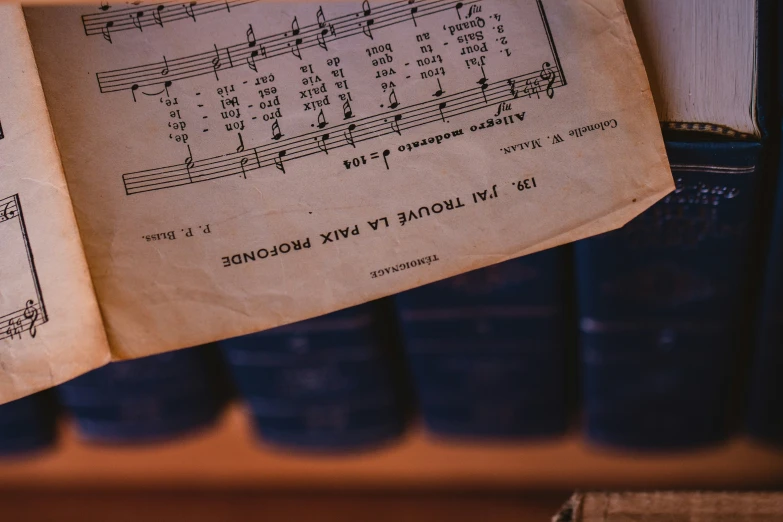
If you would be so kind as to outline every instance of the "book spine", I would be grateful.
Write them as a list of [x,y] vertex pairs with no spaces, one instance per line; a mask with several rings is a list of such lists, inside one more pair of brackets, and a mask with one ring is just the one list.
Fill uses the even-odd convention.
[[57,409],[55,400],[50,391],[44,391],[4,404],[0,406],[0,457],[10,457],[37,451],[53,446],[56,440]]
[[620,230],[578,242],[575,248],[580,312],[580,352],[587,437],[594,443],[638,449],[665,449],[686,448],[720,442],[729,435],[731,423],[731,395],[738,378],[737,366],[750,335],[749,320],[752,298],[754,255],[759,227],[760,143],[666,143],[677,189]]
[[247,403],[261,439],[274,445],[316,451],[346,451],[363,449],[395,439],[403,432],[404,418],[398,391],[395,387],[391,361],[381,330],[378,303],[369,303],[298,323],[220,342],[239,392]]
[[783,175],[779,177],[774,222],[771,233],[762,294],[762,305],[759,321],[758,342],[750,382],[748,417],[748,432],[752,437],[777,445],[783,445],[783,381],[780,377],[780,369],[783,365]]
[[227,380],[222,368],[220,355],[215,345],[206,345],[128,361],[116,362],[90,372],[57,387],[60,401],[73,418],[82,438],[99,442],[122,443],[144,442],[171,438],[210,426],[217,420],[228,399]]
[[557,435],[565,431],[567,424],[565,355],[567,338],[564,306],[566,249],[560,248],[534,254],[457,276],[400,294],[396,298],[405,346],[425,424],[430,431],[440,436],[474,438],[521,438]]

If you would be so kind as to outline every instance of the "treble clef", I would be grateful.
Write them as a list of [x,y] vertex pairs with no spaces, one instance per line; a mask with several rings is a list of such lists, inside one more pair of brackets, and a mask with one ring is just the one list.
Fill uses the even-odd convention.
[[38,312],[35,307],[33,299],[26,302],[25,308],[23,314],[25,319],[29,319],[30,321],[28,328],[27,328],[32,338],[35,338],[36,334],[36,329],[35,324],[38,318]]
[[553,86],[555,81],[555,73],[551,69],[551,64],[548,62],[544,62],[542,65],[542,69],[540,74],[540,78],[546,82],[547,82],[546,93],[549,98],[552,99],[554,95],[554,90]]
[[12,209],[9,210],[13,202],[8,202],[2,209],[0,212],[0,220],[5,221],[14,218],[16,214],[14,210]]

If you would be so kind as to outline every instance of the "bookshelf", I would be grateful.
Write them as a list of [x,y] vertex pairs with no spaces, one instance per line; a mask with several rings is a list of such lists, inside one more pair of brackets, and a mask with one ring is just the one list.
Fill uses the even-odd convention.
[[653,455],[616,452],[588,447],[574,434],[557,440],[520,444],[470,444],[434,440],[419,429],[413,429],[401,442],[357,455],[321,455],[284,453],[257,443],[252,437],[247,416],[238,406],[226,413],[219,425],[210,430],[168,443],[139,446],[88,445],[80,442],[70,426],[66,426],[58,449],[22,460],[0,461],[0,488],[27,489],[65,488],[78,489],[109,488],[193,488],[215,490],[257,489],[450,490],[477,489],[488,491],[512,490],[563,491],[574,488],[658,489],[663,488],[762,488],[783,483],[783,454],[741,439],[719,447],[686,453]]

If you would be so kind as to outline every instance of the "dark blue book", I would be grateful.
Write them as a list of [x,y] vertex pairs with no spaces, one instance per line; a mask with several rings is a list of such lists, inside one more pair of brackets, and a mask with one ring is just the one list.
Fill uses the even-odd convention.
[[762,292],[762,303],[759,319],[758,339],[753,369],[751,375],[748,408],[748,431],[755,438],[777,445],[783,445],[783,379],[780,374],[783,367],[783,174],[778,181],[777,202],[772,230]]
[[783,381],[779,372],[783,366],[783,183],[781,186],[770,253],[764,280],[763,298],[755,359],[750,382],[748,421],[748,432],[755,438],[777,445],[783,445]]
[[44,391],[4,404],[0,406],[0,457],[15,456],[41,450],[54,445],[56,438],[57,412],[56,402],[50,391]]
[[687,448],[723,441],[732,428],[732,394],[736,391],[738,372],[749,343],[759,221],[759,191],[762,179],[762,144],[757,142],[668,142],[667,150],[676,182],[675,191],[621,229],[576,243],[577,280],[579,297],[584,416],[589,440],[602,444],[643,449]]
[[220,355],[215,345],[206,345],[138,359],[112,363],[61,385],[57,388],[60,400],[75,422],[82,437],[91,441],[111,443],[119,442],[126,443],[143,442],[168,439],[210,426],[218,419],[228,397],[227,382]]
[[559,248],[508,261],[405,292],[396,297],[406,353],[412,372],[420,408],[425,424],[430,431],[442,436],[489,438],[518,438],[551,436],[563,433],[567,428],[566,385],[566,345],[569,338],[564,304],[566,249]]
[[401,393],[395,381],[395,365],[381,317],[381,303],[375,302],[332,313],[324,316],[221,342],[239,393],[247,403],[259,435],[264,440],[276,445],[316,451],[345,451],[362,449],[390,441],[401,435],[404,427],[404,417]]
[[[747,430],[752,437],[779,446],[783,445],[783,381],[780,377],[779,369],[783,367],[783,157],[779,145],[775,151],[776,171],[777,175],[775,180],[777,185],[772,222],[769,233],[761,292],[761,305],[758,320],[757,343],[753,366],[750,375],[748,401]],[[781,140],[780,110],[783,105],[783,68],[778,60],[776,71],[778,81],[777,104],[778,118],[774,121],[775,139]],[[769,17],[777,20],[776,31],[778,58],[783,55],[783,34],[779,34],[779,28],[783,26],[783,10],[778,5],[778,12]]]

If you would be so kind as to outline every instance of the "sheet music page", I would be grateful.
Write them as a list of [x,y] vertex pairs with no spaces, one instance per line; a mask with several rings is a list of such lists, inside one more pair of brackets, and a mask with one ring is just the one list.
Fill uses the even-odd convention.
[[107,362],[109,351],[57,151],[21,8],[3,4],[0,8],[0,404],[62,382]]
[[620,226],[674,188],[645,74],[621,0],[424,0],[387,2],[366,0],[343,3],[204,2],[29,8],[27,19],[89,263],[115,358],[134,357],[242,334],[308,318]]

